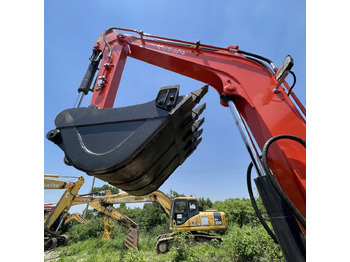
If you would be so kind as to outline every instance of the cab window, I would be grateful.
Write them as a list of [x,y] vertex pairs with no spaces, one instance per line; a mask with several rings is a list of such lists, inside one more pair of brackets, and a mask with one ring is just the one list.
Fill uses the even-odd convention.
[[185,200],[176,200],[175,205],[175,211],[174,209],[176,224],[179,225],[180,225],[186,222],[188,218],[187,209],[187,201]]
[[197,208],[196,201],[194,200],[189,200],[189,211],[192,212],[196,210]]
[[184,201],[176,201],[175,206],[175,213],[186,213],[186,200],[182,200]]

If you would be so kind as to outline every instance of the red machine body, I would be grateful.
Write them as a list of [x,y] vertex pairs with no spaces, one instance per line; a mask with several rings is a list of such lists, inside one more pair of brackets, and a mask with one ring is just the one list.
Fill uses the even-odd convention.
[[[127,57],[131,57],[203,82],[216,89],[219,95],[225,95],[233,98],[234,103],[244,120],[261,151],[266,141],[275,136],[283,134],[294,135],[306,141],[306,122],[302,114],[306,115],[305,109],[283,78],[278,80],[275,73],[279,70],[272,64],[272,70],[264,64],[240,51],[237,45],[224,48],[195,43],[155,36],[133,30],[117,28],[111,28],[103,33],[98,39],[94,46],[94,50],[98,50],[102,52],[101,64],[95,85],[91,103],[101,108],[112,108],[115,100],[116,95]],[[272,145],[269,150],[268,157],[269,166],[285,193],[302,215],[306,218],[306,153],[304,148],[295,141],[287,140],[280,140]],[[136,37],[131,35],[118,34],[111,29],[129,31],[140,35]],[[220,101],[224,107],[228,105]]]
[[51,203],[47,204],[44,204],[44,211],[50,212],[55,209],[56,205]]

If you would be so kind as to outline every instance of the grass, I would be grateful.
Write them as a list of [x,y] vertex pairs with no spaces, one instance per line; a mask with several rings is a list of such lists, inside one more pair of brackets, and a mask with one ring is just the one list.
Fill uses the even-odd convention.
[[160,261],[158,262],[172,261],[171,257],[167,254],[158,256],[155,250],[155,246],[150,250],[148,245],[147,240],[141,238],[139,244],[140,250],[138,251],[135,249],[127,249],[121,241],[117,240],[91,239],[69,244],[68,246],[58,248],[60,252],[60,258],[54,261],[65,262],[74,262],[78,261],[85,262],[97,262],[108,261],[112,262],[117,261],[133,262]]
[[135,249],[127,249],[124,244],[125,238],[125,232],[117,230],[110,241],[95,237],[85,238],[85,240],[77,240],[70,241],[68,245],[63,247],[59,247],[60,257],[53,261],[66,262],[70,261],[87,262],[99,262],[106,261],[111,262],[115,261],[132,262],[145,262],[149,261],[162,262],[176,261],[186,262],[222,262],[237,261],[241,262],[248,261],[259,262],[284,261],[281,251],[278,245],[274,244],[272,240],[267,234],[262,227],[255,227],[245,226],[241,227],[237,226],[231,226],[223,236],[223,242],[219,245],[200,244],[194,245],[188,244],[185,237],[181,235],[175,239],[174,245],[168,253],[159,255],[158,256],[155,248],[156,244],[156,235],[141,231],[139,237],[139,252]]

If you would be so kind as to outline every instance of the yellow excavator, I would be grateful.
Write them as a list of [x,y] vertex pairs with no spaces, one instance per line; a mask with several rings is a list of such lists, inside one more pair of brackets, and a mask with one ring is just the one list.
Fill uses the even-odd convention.
[[71,206],[88,203],[90,207],[96,210],[100,213],[104,215],[104,233],[102,238],[109,240],[114,227],[114,225],[110,224],[109,219],[120,225],[128,229],[128,231],[125,242],[125,246],[128,248],[134,248],[139,249],[138,242],[138,234],[139,228],[138,224],[128,217],[119,212],[113,205],[105,202],[102,199],[109,198],[110,193],[107,189],[106,196],[97,196],[93,197],[87,196],[81,196],[77,195],[72,202]]
[[[199,212],[198,200],[194,197],[179,197],[172,199],[159,190],[143,196],[135,196],[128,193],[121,193],[112,195],[107,191],[105,196],[81,196],[77,194],[84,181],[83,177],[78,177],[77,182],[64,182],[56,180],[45,179],[45,189],[66,189],[63,195],[53,211],[46,216],[44,221],[45,235],[45,249],[50,249],[58,245],[64,245],[68,240],[67,236],[58,230],[62,224],[67,225],[66,219],[71,206],[88,203],[90,206],[105,216],[105,229],[103,238],[109,239],[114,225],[109,225],[108,220],[110,219],[123,226],[129,229],[126,239],[125,244],[128,248],[134,247],[138,250],[138,233],[139,227],[133,220],[122,214],[112,206],[115,204],[130,203],[154,202],[159,204],[170,220],[169,225],[170,233],[158,236],[156,247],[157,253],[164,253],[168,252],[172,245],[176,232],[187,231],[191,233],[195,242],[208,242],[214,239],[220,242],[222,241],[221,237],[208,234],[202,231],[225,231],[227,228],[225,213],[212,210],[208,210],[205,212]],[[45,177],[63,177],[56,175],[45,175]],[[77,217],[76,220],[83,222],[82,218]]]
[[62,224],[68,216],[68,212],[70,208],[72,201],[79,191],[81,187],[84,183],[84,177],[64,177],[67,178],[77,178],[77,181],[73,182],[69,182],[61,181],[54,179],[49,178],[58,178],[64,176],[44,174],[44,189],[65,189],[65,191],[57,204],[54,208],[44,219],[44,249],[46,250],[51,249],[57,246],[65,245],[69,239],[67,235],[63,234],[63,232],[59,230],[62,226]]
[[66,226],[68,225],[70,221],[74,219],[86,225],[87,221],[77,214],[69,215],[68,212],[71,206],[82,204],[90,204],[88,205],[104,215],[105,219],[105,231],[102,238],[109,239],[113,228],[113,225],[108,224],[110,219],[121,225],[129,229],[125,244],[129,248],[135,247],[138,250],[138,225],[128,217],[122,214],[110,204],[101,204],[99,200],[107,196],[93,198],[85,196],[79,196],[78,192],[84,182],[83,177],[68,177],[71,178],[77,178],[77,182],[66,182],[57,180],[49,179],[46,177],[55,178],[63,177],[67,178],[66,176],[52,175],[44,175],[44,189],[66,189],[61,198],[55,207],[52,207],[52,211],[44,218],[44,250],[48,250],[58,246],[65,245],[69,240],[68,236],[64,234]]
[[[219,212],[215,210],[208,210],[205,212],[199,212],[198,200],[194,197],[179,197],[172,199],[159,190],[157,190],[149,194],[141,196],[136,196],[124,193],[102,197],[90,197],[89,203],[96,203],[97,200],[101,206],[126,203],[157,202],[170,219],[169,228],[172,233],[170,233],[158,236],[156,247],[157,253],[167,253],[172,246],[175,235],[177,232],[186,231],[190,232],[195,242],[209,242],[214,239],[220,242],[222,241],[221,237],[208,234],[202,231],[227,231],[227,226],[226,217],[224,212]],[[77,196],[75,201],[81,201],[79,196]]]

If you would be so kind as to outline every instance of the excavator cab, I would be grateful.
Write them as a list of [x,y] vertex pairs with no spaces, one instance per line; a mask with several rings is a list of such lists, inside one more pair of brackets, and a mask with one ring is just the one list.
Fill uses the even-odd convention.
[[204,121],[204,118],[197,120],[205,108],[205,104],[195,107],[208,90],[207,85],[184,96],[179,96],[179,85],[172,85],[161,88],[155,100],[142,104],[120,108],[99,108],[94,105],[83,108],[74,108],[65,110],[58,115],[55,120],[56,128],[48,132],[46,138],[58,145],[65,153],[65,163],[107,182],[133,195],[146,195],[158,189],[177,167],[183,163],[197,147],[201,140],[202,129],[198,130]]
[[199,211],[197,199],[193,198],[175,198],[173,202],[172,212],[171,221],[175,221],[176,225],[178,226],[183,224],[191,218],[199,214]]

